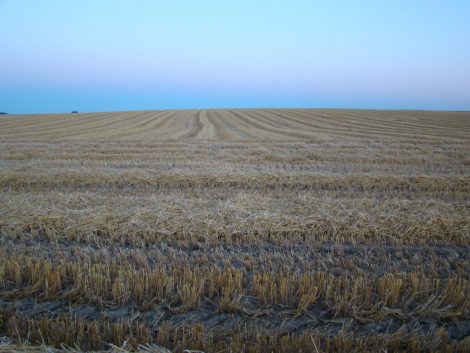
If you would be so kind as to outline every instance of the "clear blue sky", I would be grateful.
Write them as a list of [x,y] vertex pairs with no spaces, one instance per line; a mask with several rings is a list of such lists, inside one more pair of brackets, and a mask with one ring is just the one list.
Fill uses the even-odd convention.
[[470,0],[320,1],[145,1],[120,0],[106,1],[0,0],[0,111],[16,113],[87,111],[106,111],[175,108],[254,107],[323,107],[470,110]]

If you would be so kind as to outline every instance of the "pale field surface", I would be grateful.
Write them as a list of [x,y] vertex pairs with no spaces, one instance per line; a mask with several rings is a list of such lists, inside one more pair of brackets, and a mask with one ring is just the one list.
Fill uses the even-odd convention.
[[470,112],[276,109],[245,110],[178,110],[88,114],[0,116],[0,338],[0,352],[43,349],[69,351],[63,344],[83,350],[162,352],[192,350],[208,352],[469,352],[470,343]]
[[165,141],[272,141],[319,142],[331,140],[362,141],[399,139],[404,140],[468,141],[470,134],[469,124],[470,112],[391,111],[356,110],[280,109],[253,109],[251,110],[180,110],[123,112],[109,113],[53,115],[3,116],[0,120],[0,139],[15,140],[54,140],[119,141],[123,140],[152,142]]

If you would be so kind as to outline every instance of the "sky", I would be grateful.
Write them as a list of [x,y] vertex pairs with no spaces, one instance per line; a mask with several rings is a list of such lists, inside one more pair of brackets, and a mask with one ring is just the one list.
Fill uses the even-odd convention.
[[11,113],[57,113],[78,110],[82,112],[158,109],[282,107],[463,110],[470,110],[470,0],[437,1],[433,0],[281,1],[234,1],[68,0],[0,0],[0,111]]

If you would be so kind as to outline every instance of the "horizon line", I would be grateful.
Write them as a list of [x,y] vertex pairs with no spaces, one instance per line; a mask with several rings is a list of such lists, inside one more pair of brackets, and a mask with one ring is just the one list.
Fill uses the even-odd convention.
[[368,108],[326,107],[224,107],[216,108],[210,107],[212,108],[167,108],[145,109],[114,110],[98,111],[85,111],[81,112],[80,110],[76,109],[66,112],[47,112],[25,113],[11,113],[0,111],[0,115],[7,115],[11,116],[20,115],[60,115],[73,114],[71,111],[77,110],[77,114],[89,114],[129,112],[160,111],[169,111],[173,110],[178,111],[207,110],[299,110],[352,110],[359,111],[363,110],[370,111],[412,111],[435,112],[455,112],[468,113],[470,110],[460,109],[441,109],[419,108]]

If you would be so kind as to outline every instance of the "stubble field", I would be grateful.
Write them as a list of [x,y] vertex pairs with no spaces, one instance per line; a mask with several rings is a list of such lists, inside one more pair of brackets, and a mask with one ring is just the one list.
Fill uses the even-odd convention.
[[208,352],[469,352],[470,346],[470,112],[254,109],[250,110],[180,110],[61,115],[4,116],[0,118],[0,338],[0,352],[34,348],[67,351],[71,349],[158,352],[193,350]]

